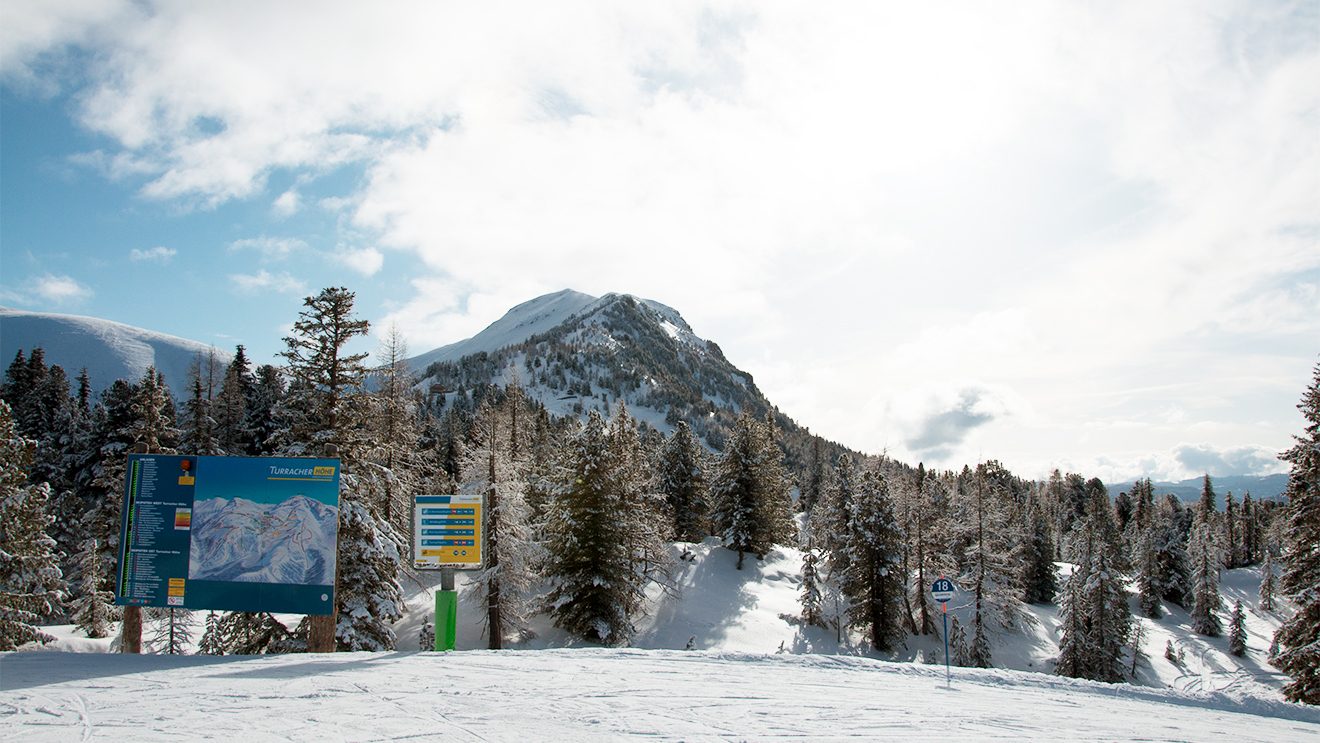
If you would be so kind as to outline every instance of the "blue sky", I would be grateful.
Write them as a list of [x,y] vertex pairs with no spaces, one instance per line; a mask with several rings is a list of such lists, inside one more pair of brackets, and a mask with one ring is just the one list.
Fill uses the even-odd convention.
[[1105,478],[1194,476],[1210,461],[1225,472],[1270,472],[1302,421],[1294,409],[1320,348],[1320,7],[1304,2],[848,4],[821,8],[762,2],[534,3],[476,7],[455,3],[170,3],[67,0],[5,3],[0,51],[0,305],[93,315],[224,346],[245,343],[258,361],[271,361],[304,296],[328,285],[348,285],[378,332],[397,324],[415,354],[472,335],[516,303],[549,291],[628,292],[670,304],[754,378],[774,403],[816,431],[860,449],[948,467],[993,456],[1029,476],[1060,466]]

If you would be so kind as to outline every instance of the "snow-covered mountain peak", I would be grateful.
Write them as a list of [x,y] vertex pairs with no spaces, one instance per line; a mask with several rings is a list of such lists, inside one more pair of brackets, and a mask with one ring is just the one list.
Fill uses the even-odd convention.
[[562,323],[570,317],[597,302],[598,298],[568,288],[555,293],[544,295],[522,303],[512,308],[502,317],[473,337],[431,350],[410,360],[413,368],[424,369],[432,363],[458,360],[463,357],[481,352],[491,352],[520,343],[535,335],[545,332]]

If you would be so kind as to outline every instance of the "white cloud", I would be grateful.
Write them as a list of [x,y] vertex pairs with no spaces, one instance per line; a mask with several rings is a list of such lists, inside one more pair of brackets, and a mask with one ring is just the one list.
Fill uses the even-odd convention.
[[150,262],[169,263],[174,256],[177,255],[177,250],[164,246],[158,246],[148,249],[139,249],[135,248],[130,251],[130,260],[137,262]]
[[94,294],[93,290],[69,276],[46,274],[35,279],[32,288],[32,292],[41,299],[58,304],[72,303],[88,299]]
[[275,214],[280,217],[289,217],[296,213],[300,208],[301,203],[299,193],[295,190],[291,189],[281,194],[272,204],[272,209]]
[[[419,351],[469,335],[519,301],[567,286],[593,293],[626,291],[670,303],[755,377],[772,400],[825,436],[905,455],[930,415],[950,412],[960,390],[989,389],[1011,411],[947,439],[947,462],[994,456],[1029,474],[1098,450],[1118,461],[1138,461],[1202,434],[1215,447],[1285,444],[1295,399],[1314,356],[1299,340],[1320,337],[1320,229],[1314,207],[1320,197],[1320,49],[1314,8],[1230,1],[1215,6],[1034,4],[933,6],[859,5],[840,13],[787,3],[529,4],[513,15],[498,7],[399,3],[386,12],[351,2],[322,4],[312,27],[294,6],[165,6],[101,23],[87,41],[101,60],[79,98],[81,121],[115,145],[83,159],[159,198],[213,203],[262,196],[273,171],[292,171],[298,185],[271,200],[275,215],[295,213],[305,199],[341,217],[336,242],[379,246],[329,255],[362,275],[413,288],[386,307]],[[18,69],[75,34],[34,31],[0,61]],[[343,163],[360,163],[367,177],[349,193],[324,195],[307,184]],[[380,247],[414,253],[433,275],[403,278],[385,268]],[[280,261],[306,244],[261,237],[231,245]]]
[[262,236],[261,237],[242,239],[231,242],[228,247],[229,252],[241,252],[252,251],[259,254],[263,262],[284,261],[294,253],[308,249],[308,245],[303,240],[296,238],[281,238]]
[[260,293],[271,292],[299,296],[308,294],[306,282],[286,272],[273,274],[263,269],[254,274],[231,274],[229,278],[234,285],[239,291],[247,293]]
[[333,254],[334,259],[343,265],[364,276],[369,277],[374,275],[380,271],[384,262],[383,254],[373,246],[357,249],[341,249]]

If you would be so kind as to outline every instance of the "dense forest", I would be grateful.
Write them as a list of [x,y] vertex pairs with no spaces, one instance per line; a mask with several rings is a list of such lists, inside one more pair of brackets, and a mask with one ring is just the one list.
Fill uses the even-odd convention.
[[[1241,619],[1218,595],[1219,570],[1262,563],[1261,605],[1289,596],[1299,610],[1277,635],[1272,661],[1295,680],[1285,691],[1290,699],[1320,703],[1320,367],[1299,406],[1309,425],[1284,457],[1294,467],[1286,505],[1227,493],[1223,511],[1209,475],[1196,504],[1157,494],[1148,479],[1111,499],[1101,480],[1057,471],[1043,481],[1024,480],[993,460],[942,472],[857,453],[812,435],[747,394],[752,381],[730,385],[700,365],[721,354],[647,361],[673,373],[660,383],[627,376],[641,355],[669,347],[659,339],[633,338],[610,356],[612,409],[556,418],[517,385],[477,383],[516,356],[531,379],[565,391],[597,394],[601,383],[585,373],[602,361],[564,352],[574,339],[540,335],[509,349],[427,369],[427,386],[409,373],[403,339],[390,332],[371,367],[345,346],[369,329],[353,312],[354,293],[334,287],[306,300],[277,365],[253,366],[241,345],[227,366],[212,356],[198,358],[186,390],[171,391],[154,370],[93,395],[87,377],[46,363],[40,347],[18,352],[0,385],[0,650],[48,640],[43,624],[74,622],[91,637],[106,636],[120,612],[113,601],[125,456],[130,450],[205,455],[338,456],[342,467],[334,645],[341,650],[390,650],[397,645],[393,624],[402,616],[412,497],[422,493],[481,492],[486,498],[487,563],[471,587],[489,608],[487,631],[492,649],[521,641],[538,613],[587,642],[626,646],[648,589],[672,581],[667,544],[716,537],[744,563],[784,544],[804,549],[801,621],[860,636],[878,653],[935,630],[938,610],[927,589],[936,576],[948,576],[975,598],[971,625],[951,627],[954,657],[963,665],[991,667],[995,654],[990,628],[1022,622],[1024,604],[1058,602],[1063,622],[1057,673],[1111,682],[1129,679],[1137,645],[1127,596],[1133,590],[1145,615],[1157,619],[1165,602],[1188,608],[1198,633],[1240,635]],[[269,614],[148,609],[149,644],[160,652],[183,652],[182,638],[201,631],[200,653],[297,653],[313,643],[314,621],[288,626]],[[669,436],[634,420],[622,399],[642,390],[650,407],[671,411]],[[645,328],[625,316],[637,306],[620,301],[603,321]],[[1060,579],[1057,562],[1074,566],[1070,578]]]

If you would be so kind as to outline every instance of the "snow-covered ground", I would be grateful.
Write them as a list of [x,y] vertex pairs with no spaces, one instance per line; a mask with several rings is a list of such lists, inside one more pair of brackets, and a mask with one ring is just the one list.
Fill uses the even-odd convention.
[[[1257,570],[1224,571],[1223,595],[1248,605],[1249,652],[1243,660],[1227,654],[1227,639],[1195,636],[1180,609],[1146,625],[1138,685],[1107,685],[1050,676],[1058,636],[1055,607],[1030,607],[1030,618],[996,634],[993,654],[1003,670],[953,669],[951,685],[946,684],[943,666],[921,664],[923,652],[941,648],[938,638],[912,638],[906,648],[880,659],[832,630],[802,627],[797,621],[801,554],[784,548],[735,571],[736,556],[712,542],[676,546],[675,593],[656,592],[630,649],[590,649],[541,620],[537,637],[513,650],[485,651],[480,607],[467,599],[460,604],[459,653],[416,653],[420,626],[429,617],[434,573],[410,583],[409,614],[396,626],[401,652],[245,657],[107,655],[109,641],[82,638],[71,627],[52,628],[61,639],[43,651],[0,654],[0,740],[165,740],[244,736],[244,740],[545,740],[653,737],[664,739],[907,739],[1190,740],[1277,741],[1320,740],[1320,710],[1283,702],[1277,690],[1285,680],[1264,661],[1270,636],[1283,615],[1255,610]],[[1184,651],[1182,666],[1163,658],[1168,640]]]

